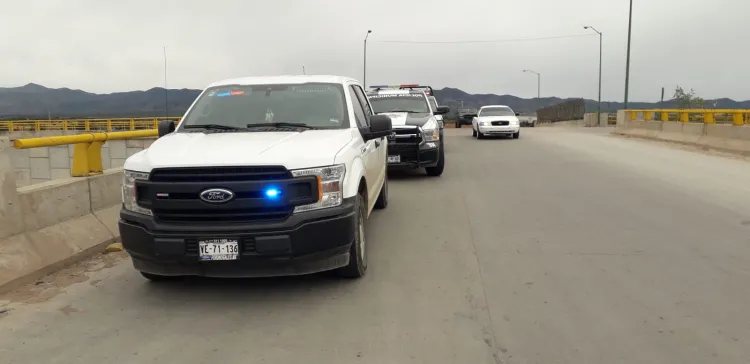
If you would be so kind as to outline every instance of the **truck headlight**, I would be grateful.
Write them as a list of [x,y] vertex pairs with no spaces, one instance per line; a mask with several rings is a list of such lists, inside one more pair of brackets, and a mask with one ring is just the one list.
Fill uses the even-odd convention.
[[482,121],[484,122],[479,122],[479,125],[482,126],[490,126],[490,122]]
[[294,177],[309,176],[313,176],[317,177],[318,185],[318,201],[314,203],[295,207],[294,212],[295,213],[333,207],[341,205],[343,198],[343,183],[346,171],[346,168],[344,164],[307,169],[293,170],[291,172]]
[[138,205],[137,201],[138,197],[137,198],[136,181],[139,180],[148,180],[149,176],[149,173],[125,170],[122,185],[122,200],[124,209],[132,212],[152,216],[152,210],[144,208]]
[[431,119],[421,127],[421,131],[423,136],[423,140],[426,142],[434,142],[439,141],[440,137],[439,132],[438,125],[435,119]]

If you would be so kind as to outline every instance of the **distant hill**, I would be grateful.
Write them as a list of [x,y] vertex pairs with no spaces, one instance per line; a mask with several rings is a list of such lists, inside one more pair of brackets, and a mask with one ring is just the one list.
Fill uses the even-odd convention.
[[[0,119],[47,119],[48,116],[54,119],[80,117],[141,117],[165,115],[165,88],[154,88],[144,91],[135,91],[106,94],[98,94],[65,88],[53,89],[31,83],[24,86],[12,88],[0,88]],[[552,97],[526,99],[510,95],[480,94],[470,94],[455,88],[445,88],[434,92],[439,103],[450,107],[454,113],[463,101],[463,107],[477,107],[489,104],[501,104],[509,106],[518,112],[526,114],[535,112],[537,109],[571,99]],[[193,89],[168,89],[168,104],[169,116],[177,116],[183,114],[202,90]],[[750,101],[739,102],[725,98],[706,102],[713,107],[715,101],[718,108],[741,108],[750,109]],[[665,101],[662,106],[657,103],[633,102],[628,105],[633,108],[655,108],[660,107],[675,108],[677,104],[673,101]],[[622,108],[622,102],[602,102],[602,111],[614,111]],[[586,111],[595,111],[597,104],[595,100],[585,99]]]

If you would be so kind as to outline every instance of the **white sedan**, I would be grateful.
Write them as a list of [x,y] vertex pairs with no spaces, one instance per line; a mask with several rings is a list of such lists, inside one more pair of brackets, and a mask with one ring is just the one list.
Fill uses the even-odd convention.
[[472,135],[480,139],[486,136],[502,135],[503,136],[511,136],[515,139],[520,138],[520,123],[518,117],[519,114],[514,112],[510,107],[503,105],[488,105],[480,108],[476,115],[472,120]]

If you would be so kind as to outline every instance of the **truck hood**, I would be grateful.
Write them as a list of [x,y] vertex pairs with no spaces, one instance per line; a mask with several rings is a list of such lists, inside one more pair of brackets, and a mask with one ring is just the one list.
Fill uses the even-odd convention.
[[148,149],[138,152],[126,160],[124,169],[149,172],[154,168],[173,167],[222,166],[261,165],[282,165],[289,169],[307,168],[333,164],[337,154],[352,138],[352,128],[341,130],[309,130],[302,132],[220,132],[216,133],[184,132],[170,134],[155,141]]
[[414,126],[422,126],[433,117],[430,113],[412,113],[398,112],[396,113],[378,113],[381,115],[385,115],[391,117],[392,125],[395,127],[407,125]]

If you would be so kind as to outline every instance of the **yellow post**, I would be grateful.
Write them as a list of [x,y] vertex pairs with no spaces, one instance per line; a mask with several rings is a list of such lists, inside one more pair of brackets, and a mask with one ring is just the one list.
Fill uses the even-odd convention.
[[136,130],[135,129],[135,121],[134,119],[130,119],[130,124],[129,122],[130,127],[130,131]]
[[101,141],[95,141],[88,144],[87,151],[87,155],[88,163],[87,161],[88,171],[88,175],[95,174],[100,174],[103,172],[101,152],[101,148],[104,142]]
[[[90,143],[78,143],[80,144],[75,144],[72,162],[71,175],[74,177],[85,177],[89,175],[88,155],[88,151]],[[99,156],[99,159],[101,163],[101,156]]]
[[743,113],[741,112],[734,112],[733,115],[733,124],[739,126],[745,125],[744,124],[744,120]]
[[687,112],[680,112],[679,115],[679,120],[682,122],[689,122],[689,113]]
[[636,120],[637,118],[637,112],[635,111],[630,111],[630,120]]
[[85,120],[84,125],[85,129],[84,130],[86,131],[90,131],[90,124],[89,120]]
[[35,121],[35,131],[39,131],[41,130],[41,126],[39,121]]
[[14,125],[14,123],[13,122],[9,122],[8,125],[8,131],[13,131],[15,130]]
[[68,130],[68,122],[67,120],[63,120],[62,122],[63,130],[66,131]]
[[106,126],[108,132],[111,132],[112,130],[112,121],[108,119],[106,122],[107,125]]
[[704,112],[704,123],[709,124],[715,124],[715,116],[713,112]]
[[660,111],[661,121],[669,121],[669,113],[665,110]]

